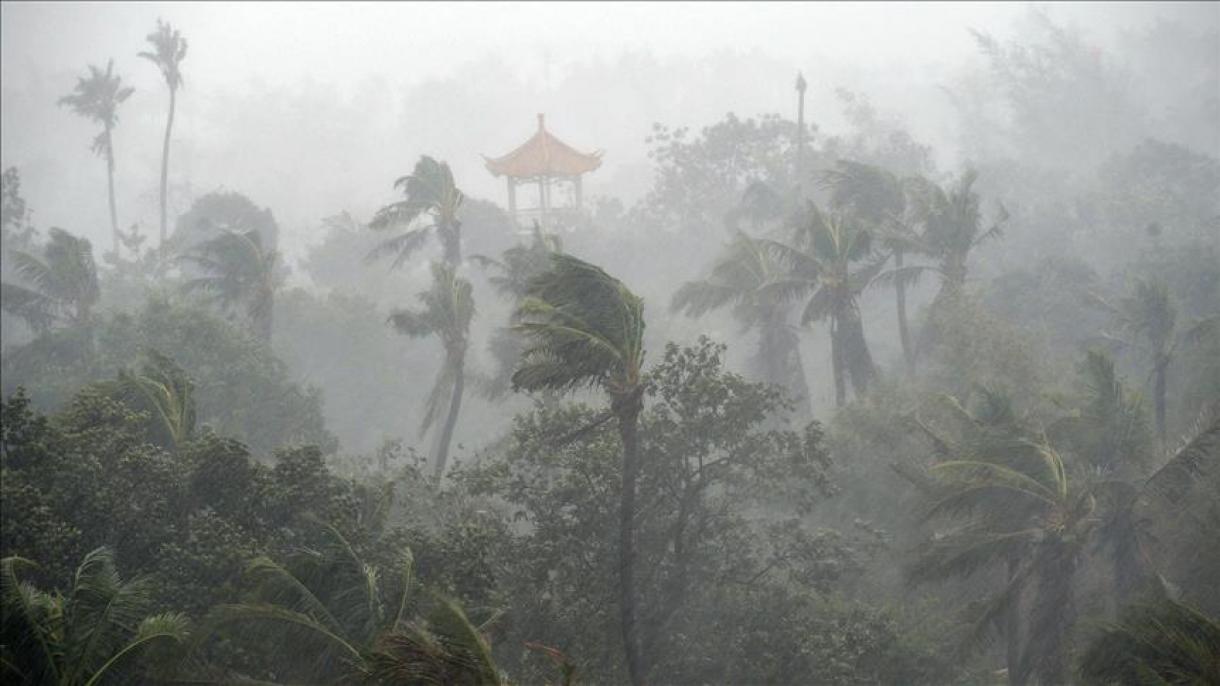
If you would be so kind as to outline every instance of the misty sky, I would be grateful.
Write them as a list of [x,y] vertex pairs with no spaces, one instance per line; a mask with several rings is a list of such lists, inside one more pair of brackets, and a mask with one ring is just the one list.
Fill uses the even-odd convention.
[[[2,165],[21,167],[24,192],[41,227],[57,224],[101,242],[106,234],[104,165],[88,151],[93,126],[54,104],[90,62],[102,65],[110,58],[136,93],[122,108],[115,139],[121,223],[155,230],[155,195],[166,94],[156,68],[135,56],[158,17],[169,19],[190,41],[174,139],[172,177],[180,203],[219,187],[241,191],[276,212],[291,254],[316,237],[320,217],[346,209],[365,214],[391,198],[390,184],[424,152],[449,160],[467,192],[503,202],[501,183],[483,170],[480,154],[500,155],[532,133],[535,112],[546,111],[554,131],[576,147],[605,149],[606,166],[586,181],[590,192],[634,199],[647,188],[644,140],[653,121],[702,127],[733,111],[744,116],[792,110],[792,78],[802,68],[810,82],[810,118],[832,131],[839,115],[829,104],[835,87],[847,85],[870,96],[882,110],[901,116],[915,133],[951,156],[939,86],[977,52],[968,27],[1003,37],[1028,6],[1014,3],[876,4],[598,4],[46,3],[5,2],[2,7]],[[1088,4],[1047,6],[1048,15],[1076,26],[1101,47],[1159,15],[1206,26],[1220,25],[1220,4]]]

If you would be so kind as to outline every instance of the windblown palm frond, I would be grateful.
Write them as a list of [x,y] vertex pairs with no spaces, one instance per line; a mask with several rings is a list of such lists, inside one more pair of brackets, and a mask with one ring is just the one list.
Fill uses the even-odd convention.
[[429,235],[435,233],[441,241],[447,262],[454,267],[461,262],[461,223],[456,216],[464,198],[462,191],[458,189],[448,164],[423,155],[410,175],[397,179],[394,186],[402,191],[405,199],[379,208],[369,225],[371,229],[382,231],[401,231],[402,233],[381,243],[367,256],[370,261],[394,255],[393,267],[399,266],[415,251],[423,245]]
[[126,403],[136,408],[148,411],[154,421],[158,443],[175,450],[193,434],[196,422],[196,406],[194,398],[194,384],[182,369],[168,357],[155,350],[150,349],[145,352],[145,359],[137,370],[121,370],[115,388]]
[[101,297],[96,266],[89,241],[58,228],[51,228],[42,257],[23,251],[13,251],[11,255],[16,272],[30,287],[25,287],[15,284],[5,284],[4,303],[6,310],[25,319],[34,328],[45,328],[55,321],[62,320],[72,324],[82,324],[88,321],[92,309]]
[[436,598],[434,607],[425,623],[409,625],[381,636],[370,655],[364,678],[368,683],[386,683],[417,684],[421,686],[460,684],[467,686],[498,686],[505,683],[492,657],[490,648],[479,627],[475,627],[457,604],[445,598]]
[[200,293],[210,298],[224,309],[243,304],[247,316],[257,335],[263,341],[270,341],[273,319],[275,293],[280,288],[281,276],[278,269],[279,253],[264,246],[261,234],[258,230],[238,231],[229,229],[198,245],[191,251],[180,256],[179,261],[190,264],[202,271],[205,275],[187,280],[182,287],[186,293]]
[[152,46],[154,50],[138,52],[138,56],[148,60],[157,66],[170,89],[175,90],[181,86],[183,81],[180,69],[180,63],[185,57],[187,50],[187,40],[181,36],[180,32],[167,23],[158,18],[156,30],[147,35],[146,39]]
[[95,65],[88,65],[89,75],[79,78],[73,93],[62,97],[58,101],[60,105],[70,107],[74,113],[102,124],[103,132],[94,140],[93,151],[99,155],[108,156],[112,153],[110,131],[118,122],[117,107],[134,93],[133,87],[123,87],[121,77],[114,73],[113,60],[109,60],[104,71]]
[[531,280],[528,295],[518,307],[514,329],[527,337],[529,344],[513,377],[514,388],[522,390],[569,390],[585,386],[602,386],[613,392],[639,384],[643,357],[643,302],[620,282],[599,268],[570,255],[560,253],[551,255],[551,268]]
[[1105,684],[1171,684],[1176,685],[1220,683],[1220,624],[1191,607],[1164,597],[1154,603],[1134,605],[1126,609],[1117,623],[1106,627],[1092,640],[1081,661],[1080,674],[1086,683]]
[[10,557],[0,561],[0,595],[3,601],[3,673],[24,683],[52,683],[66,686],[93,685],[120,672],[130,679],[136,678],[132,661],[141,656],[148,657],[147,651],[161,644],[181,645],[186,640],[189,625],[185,617],[177,614],[146,616],[145,612],[151,604],[151,588],[145,580],[123,581],[115,569],[113,553],[107,548],[99,548],[87,554],[78,568],[69,595],[42,592],[29,583],[18,581],[17,568],[35,566],[27,560]]

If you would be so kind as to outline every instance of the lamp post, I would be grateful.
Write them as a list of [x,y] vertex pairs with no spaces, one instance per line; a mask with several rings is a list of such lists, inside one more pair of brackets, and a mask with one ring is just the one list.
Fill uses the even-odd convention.
[[797,185],[798,199],[803,199],[804,173],[804,101],[807,84],[802,73],[798,71],[798,75],[795,85],[798,96],[795,171],[797,179]]

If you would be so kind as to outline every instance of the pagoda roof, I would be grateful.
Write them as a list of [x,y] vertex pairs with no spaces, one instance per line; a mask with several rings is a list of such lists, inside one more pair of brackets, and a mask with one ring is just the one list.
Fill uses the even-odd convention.
[[601,164],[601,151],[583,153],[564,143],[547,131],[543,114],[538,114],[538,129],[530,139],[506,155],[496,158],[484,157],[487,169],[495,176],[507,176],[515,178],[526,178],[542,176],[575,176],[597,169]]

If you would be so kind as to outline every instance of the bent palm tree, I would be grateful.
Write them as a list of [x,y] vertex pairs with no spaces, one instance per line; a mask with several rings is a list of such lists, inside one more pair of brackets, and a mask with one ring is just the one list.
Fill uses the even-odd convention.
[[168,357],[150,348],[145,354],[146,358],[138,369],[120,371],[117,381],[112,385],[116,394],[131,406],[148,412],[153,423],[152,437],[155,442],[167,448],[176,450],[193,434],[196,422],[196,406],[194,398],[194,385],[184,371]]
[[[908,572],[914,582],[969,575],[996,562],[1006,564],[1007,585],[986,607],[975,625],[977,635],[993,624],[999,624],[1008,642],[1009,683],[1024,684],[1032,677],[1044,685],[1067,682],[1067,634],[1075,620],[1073,583],[1081,555],[1097,522],[1093,489],[1075,485],[1060,454],[1043,441],[1027,440],[1007,409],[1007,402],[993,394],[986,394],[986,412],[976,416],[950,401],[970,427],[965,441],[955,442],[929,431],[942,460],[929,469],[939,485],[927,517],[967,517],[965,525],[936,537]],[[1029,588],[1034,593],[1024,643],[1018,651],[1020,629],[1017,610],[1022,595]]]
[[[483,267],[493,269],[496,273],[488,277],[489,282],[503,297],[512,301],[514,309],[527,296],[530,279],[546,270],[550,265],[550,254],[562,252],[562,240],[558,235],[545,233],[535,221],[530,244],[518,244],[504,251],[499,260],[480,255],[472,255],[471,259]],[[485,394],[490,399],[499,399],[511,390],[511,375],[525,346],[521,336],[509,328],[498,328],[493,334],[488,346],[497,362],[497,372],[483,384]]]
[[901,231],[889,237],[892,243],[903,250],[923,255],[936,261],[936,265],[922,265],[897,268],[885,277],[898,283],[912,283],[924,272],[932,271],[941,279],[941,288],[936,298],[937,302],[957,296],[965,285],[968,272],[968,261],[971,251],[988,241],[1002,236],[1002,227],[1008,216],[1006,209],[1000,204],[997,216],[989,227],[984,227],[979,196],[972,190],[978,174],[973,170],[966,170],[956,183],[946,190],[931,183],[917,183],[912,186],[909,198],[914,216],[919,218],[923,226],[923,232]]
[[1220,683],[1220,624],[1191,607],[1168,598],[1164,598],[1154,603],[1133,606],[1127,609],[1117,623],[1107,627],[1094,639],[1085,652],[1081,662],[1080,673],[1087,683],[1106,684],[1197,684]]
[[759,338],[755,361],[762,379],[768,383],[786,388],[795,397],[797,413],[807,415],[809,411],[809,393],[799,349],[799,336],[789,321],[791,306],[770,284],[785,275],[782,267],[764,244],[743,233],[738,233],[717,259],[704,279],[683,284],[671,300],[671,310],[697,317],[711,310],[728,307],[744,330],[757,329]]
[[151,606],[151,589],[145,580],[122,581],[115,569],[113,554],[108,548],[98,548],[85,556],[74,576],[73,587],[67,596],[43,591],[18,578],[18,568],[37,566],[25,558],[9,557],[0,562],[0,597],[3,601],[2,654],[0,669],[6,684],[54,684],[64,686],[90,686],[118,677],[130,682],[142,680],[132,661],[156,646],[184,644],[189,630],[185,615],[171,613],[147,616],[144,611]]
[[58,104],[70,106],[76,114],[99,123],[103,130],[95,137],[92,147],[94,153],[104,158],[107,168],[109,209],[113,240],[113,249],[117,256],[119,245],[119,233],[114,186],[115,167],[112,132],[118,121],[117,109],[135,90],[131,87],[122,87],[121,78],[113,71],[113,60],[109,60],[104,71],[93,65],[89,65],[89,75],[79,78],[73,93],[60,98]]
[[407,612],[413,602],[414,560],[409,548],[401,551],[393,587],[380,568],[364,560],[349,541],[334,527],[322,524],[322,546],[296,552],[286,565],[261,556],[247,565],[247,577],[257,584],[254,602],[218,606],[210,612],[192,648],[197,653],[205,640],[226,626],[242,625],[276,629],[272,636],[288,646],[311,646],[313,660],[297,668],[312,677],[331,676],[346,683],[469,684],[480,686],[498,686],[502,681],[481,631],[496,617],[476,628],[457,604],[439,597],[424,622],[412,621]]
[[[864,335],[858,302],[859,294],[875,279],[887,260],[873,255],[871,233],[856,220],[841,214],[825,215],[810,203],[806,220],[799,225],[791,245],[769,240],[761,242],[784,267],[785,273],[768,286],[778,298],[808,297],[801,318],[802,325],[829,318],[836,404],[840,406],[846,401],[846,388],[849,378],[856,395],[863,394],[877,373]],[[856,262],[866,262],[860,269],[853,268]]]
[[456,217],[465,195],[456,186],[453,175],[447,163],[440,162],[428,156],[422,156],[416,164],[412,173],[395,181],[395,187],[401,189],[406,198],[379,209],[369,224],[370,228],[380,231],[401,230],[399,234],[382,242],[368,256],[369,261],[393,255],[392,267],[398,267],[416,250],[422,246],[430,234],[436,234],[443,247],[444,259],[449,266],[456,267],[461,263],[461,221]]
[[643,302],[623,284],[597,267],[567,254],[552,254],[550,269],[531,280],[527,296],[518,309],[516,329],[530,341],[512,378],[514,389],[529,391],[568,391],[584,387],[598,387],[608,393],[623,445],[623,478],[620,496],[619,552],[620,570],[620,620],[630,682],[639,686],[645,677],[638,636],[635,578],[635,497],[640,455],[638,420],[643,407]]
[[1220,329],[1220,316],[1211,316],[1195,323],[1181,334],[1178,329],[1177,310],[1165,283],[1141,279],[1136,282],[1134,292],[1114,306],[1097,296],[1094,300],[1114,316],[1118,336],[1109,336],[1110,340],[1140,348],[1151,359],[1156,425],[1159,438],[1163,447],[1167,437],[1166,407],[1167,403],[1167,385],[1169,368],[1180,346],[1193,344]]
[[159,246],[163,260],[167,236],[167,201],[169,156],[171,135],[176,107],[176,94],[183,82],[180,65],[187,51],[187,41],[167,22],[157,19],[157,30],[147,35],[146,40],[153,45],[153,51],[141,51],[138,56],[149,60],[159,68],[169,90],[169,106],[163,143],[160,179],[160,241]]
[[44,332],[59,320],[75,327],[90,322],[92,308],[99,301],[100,293],[97,271],[90,242],[58,228],[52,228],[41,258],[21,250],[13,250],[12,257],[16,272],[28,283],[29,287],[5,282],[0,300],[5,310],[23,319],[36,331]]
[[423,305],[419,310],[395,310],[388,319],[399,333],[412,337],[436,336],[440,339],[445,353],[445,359],[428,397],[420,429],[421,435],[425,434],[439,415],[441,406],[447,404],[448,408],[443,427],[437,438],[434,454],[434,478],[438,483],[443,476],[450,445],[462,403],[465,381],[465,355],[467,350],[469,329],[475,310],[470,282],[456,275],[456,270],[451,266],[435,261],[432,266],[432,286],[417,296]]
[[[925,219],[923,211],[927,204],[917,199],[925,197],[930,184],[921,177],[900,178],[880,167],[850,160],[839,160],[836,169],[826,171],[822,182],[831,189],[831,208],[851,213],[867,223],[893,254],[895,270],[903,270],[906,251],[919,240],[914,227]],[[910,337],[906,306],[907,280],[895,279],[895,285],[898,325],[903,354],[908,370],[913,370],[915,364],[914,349]]]
[[183,290],[189,293],[201,292],[209,296],[224,309],[243,304],[256,337],[265,343],[269,343],[272,335],[275,294],[280,285],[281,278],[277,268],[279,253],[264,247],[261,235],[257,230],[243,231],[226,230],[215,237],[198,245],[190,252],[180,256],[179,260],[192,264],[203,271],[205,275],[190,279],[183,284]]

